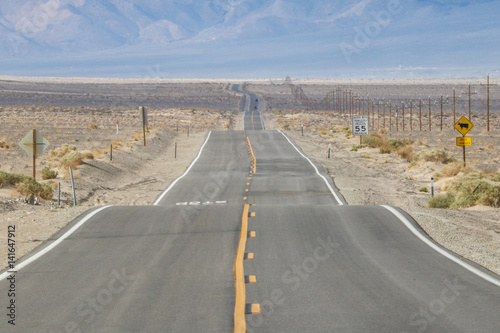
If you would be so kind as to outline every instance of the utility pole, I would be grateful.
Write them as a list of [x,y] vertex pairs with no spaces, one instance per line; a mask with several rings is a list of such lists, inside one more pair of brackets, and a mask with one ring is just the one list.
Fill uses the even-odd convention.
[[471,110],[471,95],[473,95],[477,94],[477,91],[472,92],[471,89],[471,85],[469,85],[469,92],[468,90],[469,98],[469,121],[473,120],[472,119]]
[[402,123],[403,129],[403,133],[405,130],[405,104],[406,103],[402,102],[402,115],[403,121],[402,119],[403,125]]
[[443,128],[443,97],[441,94],[441,120],[440,129],[442,132]]
[[489,133],[490,127],[490,86],[495,86],[498,84],[490,84],[490,77],[488,73],[487,80],[487,84],[481,84],[481,86],[487,86],[487,130]]
[[456,122],[456,92],[454,87],[453,92],[453,124],[457,123]]
[[385,131],[386,128],[386,102],[384,97],[383,102],[383,127]]
[[431,126],[432,122],[431,117],[432,117],[431,110],[431,99],[429,95],[429,105],[428,103],[429,107],[429,130],[431,133],[432,129],[432,124]]
[[419,129],[421,133],[422,131],[422,101],[423,100],[419,99]]

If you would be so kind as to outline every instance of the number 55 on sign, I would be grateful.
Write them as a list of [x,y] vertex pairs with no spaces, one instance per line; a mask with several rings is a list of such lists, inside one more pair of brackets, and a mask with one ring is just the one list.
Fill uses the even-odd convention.
[[352,129],[352,134],[355,136],[362,136],[369,135],[369,117],[366,115],[353,115],[352,120],[353,124]]

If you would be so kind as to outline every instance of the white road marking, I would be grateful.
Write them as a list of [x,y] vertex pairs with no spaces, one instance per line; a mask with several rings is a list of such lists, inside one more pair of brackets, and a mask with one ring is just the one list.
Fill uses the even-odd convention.
[[216,201],[216,204],[219,205],[227,204],[227,201]]
[[277,131],[282,134],[285,138],[295,149],[298,153],[310,163],[316,172],[317,175],[322,178],[330,191],[337,201],[339,205],[344,205],[337,194],[333,189],[324,176],[319,173],[319,171],[312,161],[299,150],[284,133],[280,130]]
[[177,183],[180,180],[186,176],[194,165],[198,160],[200,157],[202,153],[204,148],[208,142],[212,133],[210,131],[206,140],[200,149],[199,153],[195,159],[188,168],[183,175],[182,175],[173,182],[171,184],[161,195],[155,202],[153,205],[157,206],[164,197]]
[[439,253],[454,262],[489,282],[494,284],[500,287],[500,280],[497,279],[484,272],[461,260],[455,256],[444,250],[426,237],[414,227],[412,223],[403,215],[398,211],[392,207],[383,205],[381,206],[388,210],[392,213],[414,234],[421,240],[426,244]]
[[[76,224],[63,235],[48,246],[31,257],[27,259],[19,264],[15,266],[14,271],[18,271],[47,253],[58,245],[64,240],[72,234],[84,224],[94,216],[100,212],[112,206],[106,206],[98,209],[85,216],[81,221]],[[12,274],[7,271],[0,275],[0,280],[3,280]]]

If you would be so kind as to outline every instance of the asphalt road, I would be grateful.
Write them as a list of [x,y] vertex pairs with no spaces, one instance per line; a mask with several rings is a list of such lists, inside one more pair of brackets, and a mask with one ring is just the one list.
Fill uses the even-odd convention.
[[246,97],[244,113],[244,131],[253,130],[261,130],[265,129],[264,124],[260,116],[261,106],[260,108],[261,103],[259,103],[259,96],[253,93],[241,90],[240,85],[236,84],[232,86],[232,90],[238,92],[245,94]]
[[[98,212],[52,250],[19,270],[15,282],[16,326],[9,325],[7,316],[11,283],[4,278],[0,283],[0,304],[5,313],[0,321],[0,332],[232,332],[235,303],[233,266],[242,220],[243,204],[252,204],[248,227],[256,236],[247,240],[245,252],[254,254],[254,259],[244,261],[244,274],[256,276],[256,283],[246,283],[246,304],[260,304],[261,313],[246,315],[247,332],[499,332],[500,285],[488,281],[439,253],[419,238],[389,208],[348,206],[320,165],[308,160],[281,132],[254,130],[260,122],[260,113],[254,112],[252,120],[244,125],[257,161],[257,173],[250,174],[250,159],[243,131],[211,133],[199,157],[186,174],[151,206],[137,207],[110,207]],[[48,246],[82,220],[77,220],[46,244]],[[411,226],[416,226],[412,218],[399,211]],[[248,103],[247,114],[252,112],[252,103]]]
[[[88,332],[230,332],[233,328],[234,294],[233,263],[241,221],[242,204],[249,164],[246,142],[241,132],[212,133],[200,157],[187,176],[180,180],[155,206],[141,207],[111,207],[100,212],[54,249],[18,272],[15,283],[17,312],[15,328],[9,325],[4,315],[0,323],[0,332]],[[7,305],[9,284],[5,280],[0,283],[0,303]]]

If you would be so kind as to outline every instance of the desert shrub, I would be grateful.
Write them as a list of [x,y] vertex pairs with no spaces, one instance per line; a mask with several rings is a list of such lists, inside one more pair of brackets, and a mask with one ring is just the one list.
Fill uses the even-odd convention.
[[367,135],[369,136],[363,136],[362,141],[362,143],[366,145],[371,148],[376,148],[381,146],[382,142],[382,138],[379,136],[371,135]]
[[458,161],[454,161],[454,162],[448,164],[443,167],[439,170],[434,173],[433,176],[436,181],[440,179],[452,177],[456,176],[461,172],[465,173],[469,173],[474,172],[474,168],[469,166],[465,167],[463,166],[463,162]]
[[395,149],[397,149],[401,147],[405,147],[405,146],[413,144],[413,141],[410,139],[388,139],[387,142],[388,145]]
[[450,208],[450,207],[454,201],[454,200],[453,196],[449,193],[445,193],[447,194],[442,194],[435,196],[429,200],[428,205],[431,208],[440,208],[445,209]]
[[380,154],[389,154],[393,151],[390,146],[386,145],[384,145],[380,147]]
[[327,135],[328,133],[327,129],[323,127],[321,127],[318,129],[318,133],[321,135]]
[[288,124],[286,124],[282,126],[283,130],[288,131],[290,130],[290,125]]
[[363,145],[353,145],[351,151],[359,151],[357,150],[361,149],[366,147]]
[[45,200],[49,200],[52,199],[53,193],[53,189],[50,183],[42,184],[33,179],[32,177],[21,182],[16,185],[16,190],[21,194],[26,197],[32,194],[37,197],[41,198]]
[[346,128],[342,126],[338,125],[335,125],[330,128],[330,130],[334,133],[341,132],[345,132],[346,130]]
[[62,166],[66,168],[70,166],[74,169],[75,169],[84,162],[83,161],[83,160],[88,159],[94,159],[93,154],[89,151],[80,152],[76,151],[72,151],[64,156],[61,160],[61,166]]
[[131,136],[132,140],[136,141],[140,141],[143,140],[144,136],[144,132],[142,131],[136,133]]
[[19,183],[33,177],[26,176],[21,174],[13,173],[9,173],[2,171],[0,171],[0,188],[4,187],[6,185],[15,185]]
[[113,149],[117,149],[118,147],[122,147],[123,145],[123,141],[119,140],[114,140],[116,141],[112,141],[112,143]]
[[490,174],[482,172],[476,169],[468,169],[467,172],[460,173],[454,178],[446,183],[446,190],[453,195],[455,199],[450,208],[470,207],[476,205],[483,205],[495,207],[500,207],[500,182],[496,180],[496,174]]
[[0,148],[7,149],[9,149],[10,148],[8,144],[4,141],[0,141]]
[[66,155],[71,152],[76,151],[76,147],[73,145],[63,144],[62,146],[54,150],[51,150],[49,153],[49,158],[54,159],[60,158]]
[[93,153],[91,151],[87,150],[81,152],[82,155],[84,160],[89,159],[91,160],[94,159]]
[[346,127],[345,130],[345,134],[346,132],[345,136],[348,137],[352,136],[352,128],[350,127]]
[[88,124],[87,128],[90,129],[98,129],[100,128],[96,125],[92,123]]
[[429,192],[427,187],[423,187],[418,191],[424,193],[428,193]]
[[42,179],[46,180],[50,179],[54,179],[57,177],[58,173],[57,171],[52,170],[47,166],[42,169]]
[[400,157],[410,162],[413,160],[414,153],[413,151],[413,147],[409,146],[403,146],[398,149],[397,152]]
[[444,151],[438,150],[424,150],[426,151],[422,151],[415,155],[412,162],[417,163],[421,161],[425,161],[441,163],[446,164],[456,161],[456,159],[451,156],[451,155]]

